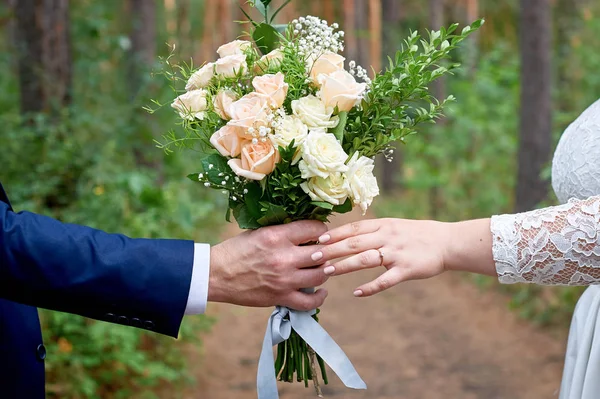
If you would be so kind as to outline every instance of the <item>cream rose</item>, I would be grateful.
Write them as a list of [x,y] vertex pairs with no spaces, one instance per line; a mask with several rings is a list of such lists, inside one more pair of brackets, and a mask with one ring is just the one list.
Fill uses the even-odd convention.
[[280,72],[274,74],[266,74],[262,76],[258,76],[253,79],[252,84],[257,93],[267,96],[269,99],[268,105],[274,108],[278,108],[282,106],[287,94],[289,84],[284,82],[284,74]]
[[363,94],[366,88],[366,83],[357,83],[353,76],[345,70],[340,70],[327,75],[322,74],[318,76],[319,83],[321,87],[318,95],[327,107],[335,108],[337,104],[339,111],[348,111],[360,103]]
[[280,155],[278,151],[269,140],[256,143],[248,142],[242,146],[241,155],[240,159],[232,159],[228,161],[228,164],[237,175],[252,180],[261,180],[267,175],[273,172],[277,163],[280,159]]
[[199,89],[207,86],[214,75],[214,71],[215,67],[214,63],[207,63],[198,70],[193,73],[188,80],[185,88],[187,91]]
[[227,56],[243,54],[247,49],[251,48],[251,44],[249,41],[239,40],[235,40],[221,46],[216,50],[220,57],[227,57]]
[[281,64],[281,60],[284,58],[284,53],[279,49],[275,49],[261,57],[254,65],[253,71],[257,74],[265,73],[269,68],[273,67],[277,67]]
[[267,123],[266,117],[268,108],[266,96],[253,92],[244,96],[238,100],[230,104],[228,111],[231,118],[228,124],[246,129],[251,127],[256,128],[260,126],[265,126]]
[[173,102],[171,106],[178,111],[180,116],[185,119],[192,120],[196,119],[203,120],[206,114],[207,106],[207,96],[208,92],[203,89],[195,90],[189,91],[177,97]]
[[220,90],[214,98],[213,103],[215,111],[222,119],[227,120],[231,119],[231,116],[229,112],[229,108],[231,104],[239,98],[238,94],[231,90]]
[[297,117],[310,128],[322,128],[326,129],[335,127],[339,121],[338,117],[332,117],[333,111],[333,107],[326,107],[324,103],[318,98],[312,95],[308,95],[297,100],[293,100],[291,104],[293,114]]
[[373,174],[374,166],[374,161],[371,159],[363,156],[359,158],[358,153],[355,153],[348,164],[348,170],[346,174],[349,184],[350,195],[354,204],[359,204],[364,214],[373,201],[373,198],[380,194],[376,178]]
[[345,202],[349,194],[349,188],[345,176],[341,173],[332,173],[327,178],[317,177],[313,177],[306,182],[301,184],[301,188],[308,194],[313,201],[323,201],[335,205],[340,205]]
[[223,77],[230,78],[235,77],[241,71],[242,75],[247,70],[246,55],[242,54],[234,54],[218,59],[215,63],[215,70],[216,74]]
[[302,159],[299,163],[299,168],[301,172],[301,177],[306,179],[317,176],[323,178],[327,178],[330,174],[338,172],[346,172],[349,168],[344,164],[348,158],[342,147],[333,134],[327,133],[323,130],[311,130],[305,140],[301,149]]
[[345,58],[342,56],[333,52],[327,52],[314,55],[307,61],[307,70],[309,73],[310,78],[313,83],[318,84],[318,76],[322,74],[327,75],[344,69],[344,64]]
[[213,146],[224,156],[233,157],[237,157],[241,152],[241,147],[245,142],[239,133],[240,128],[233,126],[225,125],[211,136],[210,141]]

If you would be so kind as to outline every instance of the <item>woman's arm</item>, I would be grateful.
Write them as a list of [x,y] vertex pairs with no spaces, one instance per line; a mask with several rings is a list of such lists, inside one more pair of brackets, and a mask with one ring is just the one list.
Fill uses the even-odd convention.
[[[525,282],[548,285],[586,285],[600,283],[600,195],[583,200],[572,200],[567,204],[519,214],[495,216],[491,218],[452,223],[395,219],[375,219],[352,223],[332,230],[320,238],[320,242],[328,245],[312,256],[328,262],[325,272],[331,275],[338,275],[362,269],[383,266],[388,270],[375,280],[356,289],[355,296],[369,296],[406,280],[429,278],[448,270],[463,271],[487,275],[497,275],[502,283]],[[349,258],[331,263],[333,259],[349,256]]]

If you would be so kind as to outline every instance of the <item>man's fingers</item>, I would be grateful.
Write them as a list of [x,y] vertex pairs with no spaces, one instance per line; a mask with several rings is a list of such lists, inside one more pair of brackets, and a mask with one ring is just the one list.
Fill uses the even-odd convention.
[[397,267],[388,270],[376,279],[359,287],[354,291],[354,295],[360,297],[367,297],[383,291],[396,285],[403,281],[409,280],[410,278],[408,269]]
[[352,236],[343,240],[330,245],[326,245],[316,251],[311,255],[311,259],[315,261],[324,261],[331,260],[356,254],[372,249],[378,249],[383,245],[382,238],[379,234],[367,233],[367,234],[356,236]]
[[330,275],[341,275],[360,270],[381,266],[381,259],[379,251],[371,249],[345,259],[338,262],[332,265],[328,265],[323,269],[325,274]]
[[301,311],[308,311],[320,307],[324,302],[327,296],[327,290],[323,289],[319,289],[314,292],[310,294],[298,291],[292,292],[288,295],[282,303],[282,305],[287,307],[293,309]]
[[332,244],[350,237],[374,232],[377,231],[381,223],[382,220],[372,219],[370,220],[363,220],[347,224],[329,231],[319,237],[319,244]]
[[319,286],[323,284],[327,281],[328,277],[324,272],[324,268],[322,267],[312,269],[304,269],[295,271],[291,276],[293,282],[293,286],[298,289],[302,288],[315,287]]
[[317,241],[319,237],[327,231],[327,228],[325,224],[319,221],[311,220],[304,220],[270,227],[273,229],[291,242],[296,245],[304,244],[313,241]]

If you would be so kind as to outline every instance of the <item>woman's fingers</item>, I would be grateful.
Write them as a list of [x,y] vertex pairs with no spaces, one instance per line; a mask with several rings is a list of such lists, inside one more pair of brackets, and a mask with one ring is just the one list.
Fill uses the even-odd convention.
[[328,275],[341,275],[360,270],[377,267],[382,265],[382,261],[379,250],[371,249],[335,263],[335,264],[324,267],[324,273]]
[[405,268],[395,267],[388,270],[376,279],[359,287],[354,291],[354,295],[358,297],[365,297],[373,295],[392,287],[402,282],[410,279],[410,270]]
[[381,223],[381,219],[372,219],[370,220],[363,220],[347,224],[329,231],[320,236],[318,240],[320,244],[332,244],[353,236],[371,233],[377,231]]
[[325,245],[311,255],[311,260],[323,262],[360,253],[372,249],[377,249],[383,246],[383,238],[380,234],[374,233],[369,233],[364,235],[352,236],[343,240],[330,245]]

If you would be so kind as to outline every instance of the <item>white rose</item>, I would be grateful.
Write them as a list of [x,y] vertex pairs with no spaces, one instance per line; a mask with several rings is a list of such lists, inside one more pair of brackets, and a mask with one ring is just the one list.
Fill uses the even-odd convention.
[[288,147],[292,140],[294,140],[294,147],[298,147],[302,145],[308,135],[308,127],[298,118],[292,115],[286,115],[279,119],[279,125],[274,130],[276,134],[270,135],[271,139],[276,146],[280,146],[284,148]]
[[207,86],[214,75],[214,63],[207,63],[198,70],[193,73],[190,77],[187,83],[185,88],[187,91],[199,89]]
[[229,56],[234,55],[244,54],[244,51],[250,48],[252,44],[248,41],[240,40],[235,40],[221,46],[216,50],[220,57],[225,57]]
[[235,54],[218,59],[215,63],[215,70],[216,74],[223,77],[230,78],[235,77],[241,71],[242,75],[247,70],[246,57],[244,54]]
[[171,106],[178,111],[180,116],[185,119],[192,120],[196,119],[203,120],[207,109],[207,96],[208,92],[203,89],[195,90],[189,91],[177,97],[173,102]]
[[359,158],[358,153],[355,153],[348,164],[348,170],[346,174],[349,184],[350,195],[354,203],[360,205],[364,215],[368,207],[371,205],[373,198],[380,194],[376,178],[373,174],[374,165],[374,161],[371,159],[363,156]]
[[357,83],[353,76],[345,70],[340,70],[327,75],[323,74],[318,75],[318,81],[321,86],[318,96],[322,99],[323,103],[328,107],[334,108],[337,106],[339,111],[349,111],[354,107],[359,104],[366,88],[366,83]]
[[222,119],[227,120],[231,119],[231,114],[230,116],[229,109],[230,105],[238,99],[238,94],[231,90],[220,90],[214,98],[213,103],[215,111]]
[[293,100],[291,104],[293,114],[297,117],[310,128],[322,128],[326,129],[335,127],[338,123],[339,119],[338,117],[332,117],[334,107],[326,107],[324,103],[318,98],[310,94],[309,96],[303,97],[297,100]]
[[348,197],[349,191],[348,183],[342,173],[333,173],[326,178],[318,177],[313,177],[306,182],[301,184],[301,188],[308,194],[313,201],[323,201],[335,205],[340,205],[344,203]]
[[301,152],[302,160],[298,163],[302,178],[307,179],[316,176],[327,178],[331,173],[340,172],[346,172],[349,168],[344,164],[348,158],[342,147],[333,134],[327,133],[323,130],[311,130],[305,140],[301,148]]

